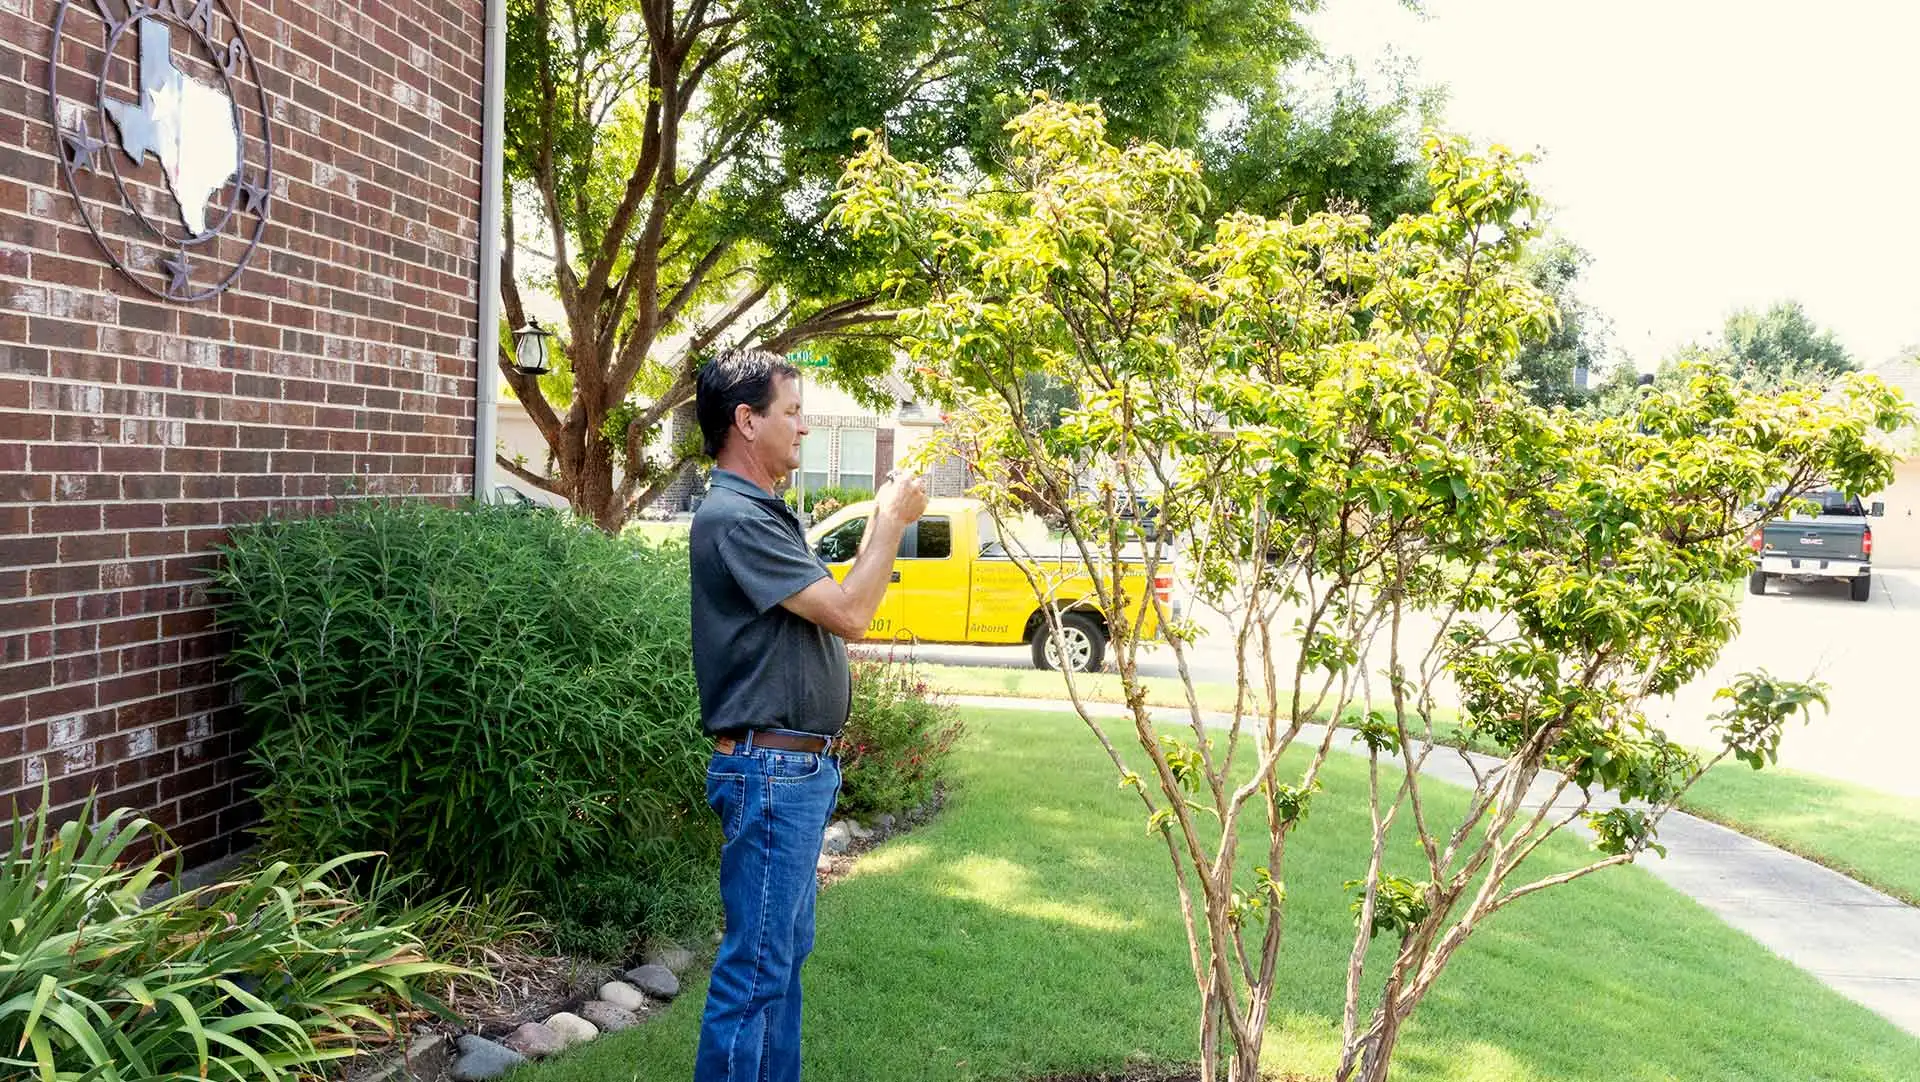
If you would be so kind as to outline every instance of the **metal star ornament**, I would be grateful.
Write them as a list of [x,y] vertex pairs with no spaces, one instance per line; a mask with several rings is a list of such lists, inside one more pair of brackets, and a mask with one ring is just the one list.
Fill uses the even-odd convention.
[[167,293],[176,295],[186,293],[191,283],[190,278],[191,268],[190,257],[183,251],[176,257],[163,258],[160,262],[162,267],[168,274],[168,282]]
[[106,145],[103,140],[94,138],[85,129],[77,131],[64,130],[60,133],[62,145],[68,165],[77,170],[96,171],[95,157]]
[[246,180],[239,185],[243,212],[251,214],[265,214],[270,194],[264,186],[253,180]]

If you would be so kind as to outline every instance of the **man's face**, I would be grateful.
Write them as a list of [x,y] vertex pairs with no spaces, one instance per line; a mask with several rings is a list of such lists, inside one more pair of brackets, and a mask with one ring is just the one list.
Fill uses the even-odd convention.
[[754,414],[751,418],[754,456],[770,475],[777,477],[784,476],[801,466],[801,440],[808,433],[797,380],[789,376],[775,380],[775,393],[765,415]]

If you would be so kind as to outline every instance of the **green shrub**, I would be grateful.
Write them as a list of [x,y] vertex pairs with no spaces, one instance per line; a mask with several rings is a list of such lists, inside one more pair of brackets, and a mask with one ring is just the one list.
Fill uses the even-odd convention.
[[[427,894],[530,889],[546,915],[580,878],[615,871],[665,899],[700,895],[698,885],[671,881],[694,870],[711,879],[719,835],[704,802],[704,766],[711,747],[700,733],[689,633],[689,591],[685,545],[614,539],[547,510],[366,502],[320,518],[269,521],[236,533],[217,576],[222,622],[236,637],[231,655],[243,704],[255,727],[264,842],[275,851],[306,856],[352,850],[388,851],[400,871],[420,871]],[[642,906],[639,931],[676,935]],[[688,920],[687,904],[677,902],[660,920]]]
[[[805,508],[817,519],[823,518],[849,504],[874,499],[874,491],[864,488],[836,486],[825,486],[816,490],[808,490],[805,495]],[[791,508],[798,510],[800,506],[799,494],[790,486],[783,492],[783,498]]]
[[239,879],[174,895],[150,905],[140,900],[172,858],[167,852],[136,862],[130,853],[165,846],[156,827],[119,809],[95,824],[95,806],[84,807],[78,820],[53,828],[44,805],[29,821],[16,822],[0,882],[0,1056],[1,1076],[76,1079],[295,1079],[319,1062],[354,1055],[359,1041],[392,1033],[391,1017],[418,1004],[446,1013],[419,985],[460,972],[422,958],[417,937],[329,885],[328,876],[348,859],[308,869],[275,862]]
[[909,665],[873,660],[853,661],[853,709],[839,745],[843,784],[839,808],[850,816],[900,811],[927,803],[944,777],[948,758],[964,727],[955,709],[936,700],[926,683],[916,676]]

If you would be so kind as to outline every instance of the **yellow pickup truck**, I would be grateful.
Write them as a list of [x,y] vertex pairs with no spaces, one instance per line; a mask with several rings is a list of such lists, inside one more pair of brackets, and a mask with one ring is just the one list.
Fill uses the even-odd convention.
[[[909,526],[898,549],[892,583],[863,641],[990,645],[1029,645],[1034,666],[1053,670],[1062,666],[1062,657],[1029,580],[1012,558],[990,513],[976,499],[933,499],[919,522]],[[1098,671],[1111,633],[1092,583],[1073,550],[1050,538],[1036,518],[1017,526],[1021,550],[1037,562],[1062,623],[1066,666],[1074,671]],[[815,552],[839,580],[845,578],[861,548],[875,503],[868,501],[850,504],[814,526],[807,534]],[[1123,560],[1123,586],[1132,616],[1148,588],[1145,554],[1135,550],[1136,561]],[[1151,588],[1177,618],[1172,592],[1174,569],[1165,558],[1156,566]],[[1142,629],[1145,638],[1157,637],[1159,625],[1153,604],[1147,604]]]

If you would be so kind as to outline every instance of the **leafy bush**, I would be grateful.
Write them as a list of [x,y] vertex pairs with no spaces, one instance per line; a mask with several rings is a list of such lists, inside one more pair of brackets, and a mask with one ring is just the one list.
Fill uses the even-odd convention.
[[[836,486],[825,486],[818,489],[810,489],[805,494],[805,509],[812,513],[816,520],[824,518],[849,504],[874,498],[874,491],[865,488]],[[801,506],[799,493],[790,487],[783,492],[783,498],[791,508],[799,510]]]
[[954,708],[938,701],[908,665],[874,660],[853,661],[853,708],[839,746],[843,782],[840,809],[850,815],[897,812],[929,802],[944,774],[950,752],[965,729]]
[[[689,592],[685,545],[614,539],[545,510],[366,502],[322,518],[268,521],[236,533],[216,578],[241,698],[258,734],[254,744],[266,844],[303,857],[357,849],[389,852],[400,871],[420,871],[428,893],[528,888],[548,912],[580,877],[615,869],[662,897],[684,898],[698,886],[668,882],[674,876],[711,877],[719,835],[704,804],[703,774],[709,748],[700,731],[689,634]],[[676,934],[640,911],[645,932]]]
[[31,820],[16,823],[0,881],[0,1060],[7,1077],[120,1079],[229,1078],[295,1079],[314,1064],[355,1054],[357,1041],[392,1033],[391,1017],[418,1004],[442,1009],[418,987],[421,979],[459,972],[421,957],[419,941],[406,926],[382,921],[374,907],[357,903],[328,883],[329,875],[353,857],[306,869],[274,862],[243,878],[181,893],[147,906],[141,899],[172,857],[167,852],[136,862],[131,852],[164,846],[156,827],[122,809],[96,824],[91,803],[78,820],[53,828],[44,804]]

